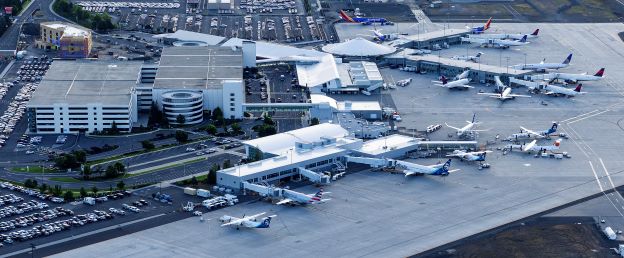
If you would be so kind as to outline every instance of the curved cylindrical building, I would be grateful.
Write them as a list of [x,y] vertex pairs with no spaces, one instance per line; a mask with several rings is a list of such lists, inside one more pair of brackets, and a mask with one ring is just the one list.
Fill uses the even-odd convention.
[[185,91],[172,91],[162,94],[162,99],[163,111],[170,124],[178,124],[177,119],[178,115],[182,115],[186,118],[184,124],[195,124],[203,122],[203,94],[200,92],[184,90]]

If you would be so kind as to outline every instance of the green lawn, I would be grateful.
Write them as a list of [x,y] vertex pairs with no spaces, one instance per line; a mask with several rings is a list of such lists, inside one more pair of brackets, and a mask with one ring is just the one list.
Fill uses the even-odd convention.
[[173,164],[166,166],[161,167],[153,169],[152,169],[138,173],[130,174],[126,174],[122,177],[125,178],[129,178],[154,172],[166,169],[177,167],[198,162],[205,160],[205,158],[199,158],[191,160],[181,163]]
[[52,173],[61,172],[56,169],[53,169],[45,168],[41,166],[29,166],[28,168],[26,167],[13,167],[10,169],[12,172],[25,173]]
[[52,177],[48,180],[60,182],[71,183],[84,182],[82,181],[74,178],[68,177]]

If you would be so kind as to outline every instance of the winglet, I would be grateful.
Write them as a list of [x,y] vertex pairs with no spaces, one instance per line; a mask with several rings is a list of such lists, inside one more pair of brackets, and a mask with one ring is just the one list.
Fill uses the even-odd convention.
[[530,35],[534,36],[538,36],[539,30],[539,28],[537,29]]
[[573,56],[572,52],[571,54],[569,54],[565,60],[564,59],[563,64],[569,64],[572,58],[572,54]]
[[579,92],[581,92],[582,84],[578,84],[578,85],[575,89],[574,91]]
[[605,68],[601,68],[594,76],[601,77],[605,76],[604,75]]

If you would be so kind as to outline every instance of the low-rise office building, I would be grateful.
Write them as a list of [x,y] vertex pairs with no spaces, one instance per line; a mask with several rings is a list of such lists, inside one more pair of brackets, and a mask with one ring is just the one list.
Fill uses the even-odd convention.
[[85,58],[89,56],[92,46],[92,32],[88,29],[77,25],[64,22],[59,22],[56,21],[52,22],[44,22],[40,24],[40,38],[37,42],[38,48],[46,49],[59,50],[59,57],[64,58]]

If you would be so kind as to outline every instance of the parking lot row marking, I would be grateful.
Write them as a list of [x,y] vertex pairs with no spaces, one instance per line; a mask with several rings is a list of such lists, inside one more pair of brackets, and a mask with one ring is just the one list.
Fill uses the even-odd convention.
[[[99,229],[78,235],[69,237],[55,241],[50,242],[43,244],[37,246],[39,249],[59,244],[73,240],[77,238],[80,238],[92,235],[121,227],[137,223],[151,219],[166,215],[166,214],[162,213],[148,217],[139,219],[128,222]],[[7,254],[0,255],[0,258],[9,257],[31,251],[31,248],[24,249]]]

